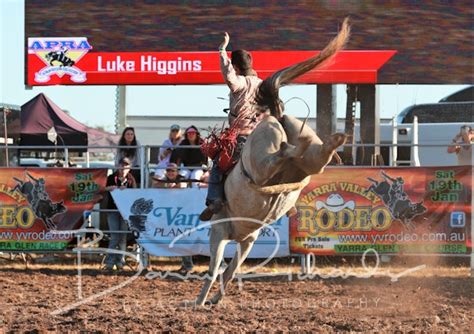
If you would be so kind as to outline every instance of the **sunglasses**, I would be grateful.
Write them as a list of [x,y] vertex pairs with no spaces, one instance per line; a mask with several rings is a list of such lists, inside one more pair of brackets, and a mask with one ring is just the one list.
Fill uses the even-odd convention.
[[167,169],[166,172],[177,172],[177,170],[173,169]]

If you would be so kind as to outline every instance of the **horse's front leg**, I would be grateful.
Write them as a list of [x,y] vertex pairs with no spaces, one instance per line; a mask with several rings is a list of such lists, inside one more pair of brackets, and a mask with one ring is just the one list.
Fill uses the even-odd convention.
[[212,304],[216,304],[220,302],[222,298],[225,294],[225,289],[227,285],[235,276],[236,271],[240,267],[247,257],[253,247],[254,243],[258,236],[260,230],[258,230],[253,233],[247,238],[239,243],[240,249],[237,250],[235,255],[226,269],[223,274],[222,283],[220,287],[218,292],[214,295],[210,301]]
[[200,306],[204,305],[210,290],[217,277],[220,264],[222,261],[226,244],[229,242],[229,225],[226,223],[220,223],[212,226],[210,236],[210,259],[208,275],[199,296],[198,297],[195,304]]

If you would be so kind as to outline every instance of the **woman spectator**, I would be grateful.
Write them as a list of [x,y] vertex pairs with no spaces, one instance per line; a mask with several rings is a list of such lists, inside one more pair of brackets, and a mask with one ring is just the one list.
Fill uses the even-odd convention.
[[[106,183],[106,188],[108,199],[108,204],[107,208],[110,210],[117,210],[117,207],[110,193],[112,191],[116,189],[136,188],[136,183],[134,178],[130,171],[131,161],[127,157],[123,157],[117,165],[118,169],[112,174],[108,176]],[[121,232],[129,230],[127,224],[118,212],[108,212],[107,218],[110,231],[119,231]],[[119,254],[107,253],[105,260],[105,269],[109,270],[113,270],[114,266],[118,269],[122,269],[125,263],[124,254]],[[126,238],[128,236],[124,233],[110,233],[109,249],[125,251],[126,249]]]
[[187,178],[192,179],[200,180],[204,172],[201,165],[207,165],[207,158],[201,151],[199,147],[193,148],[188,148],[184,146],[200,146],[202,143],[202,139],[200,138],[200,134],[196,127],[192,125],[186,129],[184,140],[180,144],[173,152],[171,156],[170,161],[177,164],[179,166],[183,166],[188,168],[182,169],[182,175]]
[[118,145],[121,146],[132,146],[129,148],[119,148],[117,152],[115,160],[115,164],[118,165],[118,163],[122,158],[127,157],[131,162],[132,169],[131,173],[134,177],[138,185],[140,185],[140,172],[141,162],[140,151],[137,146],[140,146],[140,142],[136,138],[135,131],[133,127],[126,127],[123,131],[120,139]]
[[163,143],[159,151],[158,158],[158,164],[154,174],[154,176],[161,179],[165,176],[165,171],[167,166],[170,162],[171,155],[175,147],[179,145],[183,139],[181,130],[179,125],[173,124],[170,128],[169,136]]

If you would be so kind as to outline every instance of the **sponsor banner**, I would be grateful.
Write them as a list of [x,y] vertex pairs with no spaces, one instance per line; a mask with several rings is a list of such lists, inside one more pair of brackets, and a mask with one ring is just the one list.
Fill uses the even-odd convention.
[[[220,69],[218,52],[96,52],[85,37],[61,38],[47,37],[45,38],[28,38],[27,84],[31,86],[46,85],[142,85],[151,84],[155,85],[184,84],[224,84]],[[392,50],[358,50],[356,51],[340,51],[333,61],[320,70],[310,72],[295,80],[295,83],[377,83],[377,71],[397,52]],[[263,80],[276,71],[311,57],[320,51],[252,51],[254,68]]]
[[70,231],[81,227],[83,210],[89,210],[102,198],[100,194],[104,189],[106,174],[105,170],[93,169],[56,168],[42,169],[4,168],[0,175],[0,251],[13,250],[31,251],[52,250],[62,250],[74,236]]
[[313,176],[308,186],[303,190],[297,203],[298,215],[290,220],[290,249],[292,253],[311,253],[323,255],[362,253],[371,247],[380,253],[439,253],[448,254],[468,252],[468,248],[472,247],[471,224],[472,168],[467,166],[406,168],[327,168],[322,175]]
[[[112,196],[123,218],[128,221],[129,227],[138,237],[137,242],[150,254],[157,256],[209,255],[209,244],[210,222],[200,222],[199,215],[204,208],[207,189],[189,188],[185,189],[135,189],[113,190]],[[249,255],[250,258],[266,258],[272,255],[279,257],[289,256],[288,231],[288,219],[284,217],[267,227],[263,227]],[[236,242],[230,242],[225,249],[225,257],[233,257],[236,251]],[[278,234],[279,242],[275,234]]]

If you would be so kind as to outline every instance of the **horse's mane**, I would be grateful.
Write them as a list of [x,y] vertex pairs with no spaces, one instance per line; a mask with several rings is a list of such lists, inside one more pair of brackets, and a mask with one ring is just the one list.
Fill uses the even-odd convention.
[[297,78],[307,72],[322,65],[326,65],[329,60],[340,50],[346,45],[350,35],[350,27],[348,17],[343,22],[341,29],[337,36],[318,54],[306,60],[278,71],[276,72],[270,77],[264,80],[260,86],[256,98],[256,104],[262,109],[269,109],[272,116],[274,116],[278,119],[281,119],[284,107],[282,102],[279,97],[279,88],[290,83]]

